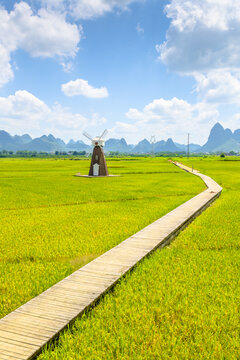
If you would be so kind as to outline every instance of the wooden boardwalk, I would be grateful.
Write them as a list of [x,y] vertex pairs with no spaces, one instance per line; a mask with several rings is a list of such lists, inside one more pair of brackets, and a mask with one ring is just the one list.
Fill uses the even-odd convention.
[[[158,247],[163,247],[168,243],[190,222],[208,206],[220,195],[222,188],[212,179],[193,170],[193,174],[201,177],[208,188],[204,191],[148,226],[64,279],[17,309],[0,320],[0,360],[22,360],[31,359],[39,353],[45,344],[52,340],[55,336],[78,316],[92,305],[119,280],[119,278],[133,267],[142,259]],[[174,164],[191,173],[192,169],[178,163]]]

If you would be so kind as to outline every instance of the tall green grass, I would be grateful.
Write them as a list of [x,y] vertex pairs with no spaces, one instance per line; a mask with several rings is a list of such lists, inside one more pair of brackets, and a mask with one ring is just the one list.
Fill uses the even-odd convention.
[[110,173],[120,174],[120,177],[91,179],[74,177],[77,172],[88,173],[89,161],[27,159],[23,160],[15,159],[0,159],[0,270],[0,317],[5,315],[88,262],[119,243],[139,230],[171,210],[202,190],[204,186],[200,180],[176,168],[165,160],[157,159],[112,160],[108,162]]
[[240,215],[240,161],[230,162],[220,161],[216,158],[199,160],[191,159],[185,164],[192,165],[202,172],[213,177],[224,188],[221,197],[182,232],[169,247],[157,251],[138,265],[134,270],[119,282],[114,291],[106,295],[93,310],[76,321],[73,327],[61,335],[58,343],[45,350],[39,359],[72,359],[174,359],[208,359],[235,360],[239,359],[240,341],[240,252],[240,229],[239,225]]

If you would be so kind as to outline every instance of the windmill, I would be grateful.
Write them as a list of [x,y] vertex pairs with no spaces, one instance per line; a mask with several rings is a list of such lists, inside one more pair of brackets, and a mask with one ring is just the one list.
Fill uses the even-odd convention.
[[104,130],[104,131],[101,136],[97,136],[93,139],[88,133],[84,132],[83,135],[89,139],[92,143],[93,148],[94,146],[91,162],[89,173],[89,176],[109,176],[108,171],[103,149],[105,143],[105,139],[103,138],[107,135],[107,130]]

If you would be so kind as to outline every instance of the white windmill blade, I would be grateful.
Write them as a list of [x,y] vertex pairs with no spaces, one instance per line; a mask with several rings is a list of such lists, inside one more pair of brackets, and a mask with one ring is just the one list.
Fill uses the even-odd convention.
[[86,132],[83,132],[83,135],[88,138],[88,139],[92,141],[94,139],[90,136],[92,135],[90,135]]
[[106,136],[108,132],[106,128],[100,137],[102,139]]

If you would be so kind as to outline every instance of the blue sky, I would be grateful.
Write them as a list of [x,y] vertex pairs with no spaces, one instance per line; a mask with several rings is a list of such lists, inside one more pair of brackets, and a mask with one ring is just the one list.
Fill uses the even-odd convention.
[[186,143],[187,135],[190,131],[192,143],[204,143],[213,124],[218,121],[233,130],[240,127],[240,111],[239,107],[240,87],[240,47],[239,43],[240,27],[240,8],[237,0],[52,0],[2,1],[0,12],[0,128],[14,134],[28,133],[34,137],[51,133],[66,140],[73,139],[84,139],[81,132],[86,131],[95,136],[106,128],[110,131],[108,137],[125,138],[130,143],[135,143],[144,138],[150,138],[152,134],[159,140],[171,137],[176,141]]

